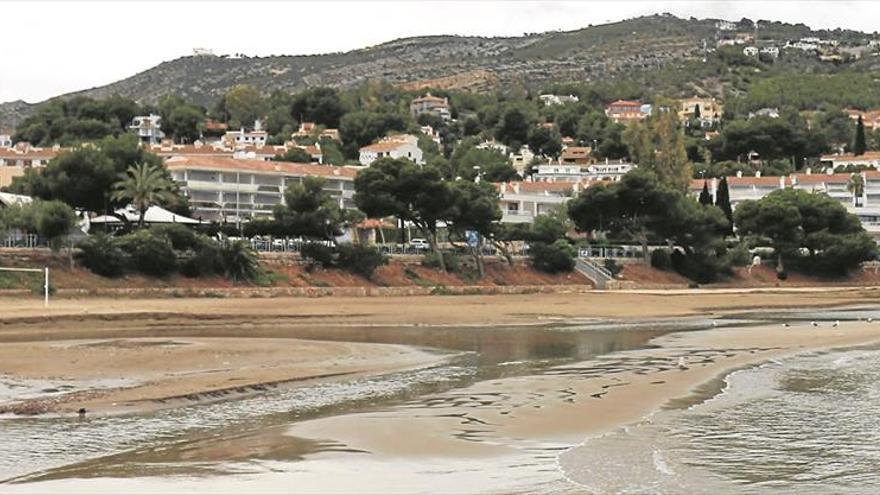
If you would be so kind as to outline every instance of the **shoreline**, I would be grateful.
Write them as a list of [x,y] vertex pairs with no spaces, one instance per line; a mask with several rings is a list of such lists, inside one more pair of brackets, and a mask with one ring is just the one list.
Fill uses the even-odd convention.
[[[779,308],[852,306],[874,301],[874,289],[802,289],[769,291],[764,289],[701,291],[622,291],[585,294],[560,294],[435,297],[344,298],[302,299],[217,300],[209,299],[108,300],[94,299],[57,301],[47,309],[22,300],[0,299],[0,375],[15,380],[43,380],[45,389],[69,388],[66,394],[51,393],[0,404],[0,414],[40,415],[50,413],[73,414],[81,407],[99,414],[121,414],[246,397],[279,386],[290,386],[316,380],[339,380],[366,374],[381,374],[443,362],[441,355],[391,341],[376,344],[295,338],[294,330],[345,328],[447,328],[478,332],[482,328],[550,326],[564,324],[627,324],[685,316],[717,316],[721,313]],[[95,385],[87,382],[100,379],[117,382]],[[529,312],[530,306],[540,306],[541,312]]]

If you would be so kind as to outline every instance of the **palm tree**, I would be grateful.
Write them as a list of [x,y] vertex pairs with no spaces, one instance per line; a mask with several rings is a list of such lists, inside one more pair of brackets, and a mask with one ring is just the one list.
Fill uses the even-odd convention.
[[853,173],[847,185],[847,190],[853,194],[854,200],[854,206],[861,206],[861,199],[864,194],[865,184],[862,175],[858,173]]
[[144,227],[145,213],[150,207],[159,203],[173,199],[173,185],[163,172],[161,167],[147,163],[139,163],[129,167],[125,173],[121,174],[119,180],[115,183],[112,198],[117,201],[128,201],[139,213],[138,228]]

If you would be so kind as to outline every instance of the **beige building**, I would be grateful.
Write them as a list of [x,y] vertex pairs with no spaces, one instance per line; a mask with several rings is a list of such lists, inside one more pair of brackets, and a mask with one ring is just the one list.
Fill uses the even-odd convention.
[[700,119],[703,124],[711,124],[719,122],[723,115],[723,105],[714,98],[709,98],[693,97],[679,100],[678,116],[680,121],[688,121],[694,118],[699,107]]

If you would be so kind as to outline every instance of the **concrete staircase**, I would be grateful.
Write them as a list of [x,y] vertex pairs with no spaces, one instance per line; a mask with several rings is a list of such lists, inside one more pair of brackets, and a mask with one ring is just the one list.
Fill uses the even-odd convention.
[[578,257],[576,260],[575,270],[582,274],[594,283],[594,286],[598,289],[611,289],[616,285],[614,278],[611,272],[589,259]]

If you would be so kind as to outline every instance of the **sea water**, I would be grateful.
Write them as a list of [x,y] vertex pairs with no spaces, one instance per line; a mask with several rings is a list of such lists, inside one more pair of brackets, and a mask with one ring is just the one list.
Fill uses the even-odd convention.
[[725,378],[722,392],[684,408],[674,407],[661,411],[640,423],[585,442],[560,456],[560,465],[567,478],[581,490],[594,493],[725,493],[871,494],[880,492],[880,349],[863,349],[812,353],[733,372]]

